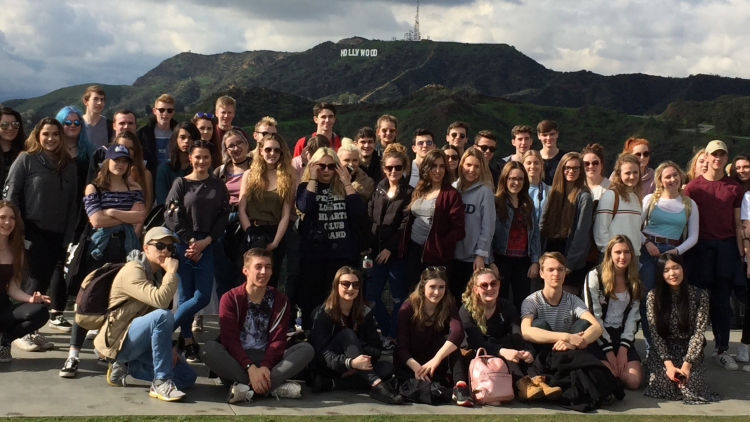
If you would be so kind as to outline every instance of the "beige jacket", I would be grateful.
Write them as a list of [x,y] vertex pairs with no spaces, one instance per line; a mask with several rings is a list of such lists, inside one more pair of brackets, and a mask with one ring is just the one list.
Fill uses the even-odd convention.
[[107,358],[115,359],[121,348],[131,323],[135,318],[145,315],[154,310],[167,308],[177,289],[179,278],[176,273],[166,273],[158,286],[156,282],[156,278],[141,251],[134,251],[130,254],[136,258],[131,260],[117,273],[111,287],[109,303],[110,308],[121,303],[126,302],[121,306],[109,313],[107,319],[94,340],[94,345],[97,351]]

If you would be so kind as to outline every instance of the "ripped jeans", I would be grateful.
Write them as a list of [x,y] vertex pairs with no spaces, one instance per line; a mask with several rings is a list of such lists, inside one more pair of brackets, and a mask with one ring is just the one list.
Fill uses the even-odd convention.
[[[408,288],[406,279],[408,260],[404,258],[398,259],[393,253],[385,264],[374,263],[369,279],[366,284],[366,300],[375,302],[375,317],[377,321],[383,337],[388,337],[395,338],[398,312],[402,304],[408,296]],[[388,282],[392,299],[393,308],[390,314],[382,299],[383,291],[387,281]]]

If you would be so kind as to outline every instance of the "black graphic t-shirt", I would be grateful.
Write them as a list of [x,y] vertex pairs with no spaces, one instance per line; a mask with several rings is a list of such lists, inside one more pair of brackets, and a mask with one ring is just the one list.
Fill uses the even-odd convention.
[[240,337],[241,343],[244,349],[265,349],[268,341],[268,331],[271,314],[274,302],[274,293],[267,287],[266,292],[260,302],[256,304],[248,299],[248,310]]

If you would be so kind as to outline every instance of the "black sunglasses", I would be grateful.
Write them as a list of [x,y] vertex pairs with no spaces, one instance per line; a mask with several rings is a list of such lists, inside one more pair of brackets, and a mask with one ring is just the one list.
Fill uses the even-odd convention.
[[321,170],[329,169],[327,170],[332,171],[336,170],[337,166],[337,164],[333,163],[325,165],[327,164],[325,164],[319,163],[318,166]]
[[282,150],[281,148],[266,147],[262,150],[267,154],[271,154],[272,153],[277,154],[281,154]]
[[81,126],[81,121],[76,119],[77,120],[72,120],[66,119],[61,123],[66,126],[72,126],[70,125],[77,126],[75,127]]
[[17,121],[13,121],[15,122],[4,122],[0,123],[0,129],[5,130],[10,126],[13,129],[18,129],[21,127],[21,123]]
[[450,136],[455,139],[456,138],[462,139],[466,138],[466,134],[464,133],[451,132]]
[[640,158],[649,158],[651,154],[650,151],[644,151],[646,152],[638,153],[634,153],[634,155]]
[[386,172],[390,172],[394,170],[397,171],[401,171],[405,168],[404,167],[403,165],[399,165],[389,166],[385,165],[387,166],[383,166],[386,171]]
[[459,159],[459,158],[458,154],[452,154],[450,155],[446,154],[447,157],[449,161],[458,161]]
[[165,111],[170,114],[174,113],[175,109],[173,108],[157,108],[156,110],[160,113],[165,113]]
[[486,152],[489,150],[489,151],[493,153],[496,151],[496,147],[492,146],[484,145],[478,145],[478,147],[481,151]]
[[154,246],[157,250],[162,251],[165,249],[169,252],[171,253],[175,251],[176,249],[175,245],[173,244],[169,244],[161,242],[158,242],[154,243],[150,243],[147,245]]
[[338,284],[346,289],[352,288],[355,290],[359,290],[361,285],[362,284],[358,281],[340,281]]

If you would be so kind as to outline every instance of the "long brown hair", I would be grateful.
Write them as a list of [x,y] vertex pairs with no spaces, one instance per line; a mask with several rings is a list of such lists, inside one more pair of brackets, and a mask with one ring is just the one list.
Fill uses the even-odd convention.
[[432,183],[429,178],[429,171],[435,163],[437,159],[442,158],[446,169],[440,186],[450,185],[453,181],[453,177],[450,171],[447,158],[442,150],[434,149],[427,153],[418,169],[419,171],[419,181],[414,189],[409,207],[417,200],[426,196],[432,188]]
[[491,274],[495,280],[496,279],[494,272],[489,268],[486,267],[475,270],[467,285],[465,290],[462,295],[462,301],[466,309],[474,320],[483,334],[487,334],[487,322],[485,313],[486,309],[484,301],[481,299],[480,295],[474,292],[474,288],[479,277],[486,274]]
[[152,198],[152,194],[146,181],[146,169],[143,161],[143,150],[140,141],[135,134],[129,131],[125,131],[118,134],[113,141],[114,145],[118,143],[119,139],[128,139],[133,145],[131,158],[133,159],[133,163],[129,168],[129,172],[135,182],[139,184],[143,193],[144,198],[148,201],[148,198]]
[[510,161],[504,166],[499,178],[497,190],[495,196],[495,201],[496,213],[499,220],[504,223],[508,215],[507,206],[510,200],[510,195],[507,189],[507,183],[510,173],[514,170],[519,170],[523,172],[524,181],[522,189],[518,194],[518,208],[522,213],[524,217],[524,223],[527,227],[533,224],[533,217],[534,203],[528,192],[530,184],[528,176],[522,163],[517,161]]
[[600,161],[601,175],[604,175],[605,168],[604,149],[600,144],[596,143],[589,143],[582,149],[581,154],[582,159],[588,153],[594,154],[598,157]]
[[46,125],[53,125],[59,130],[59,145],[53,152],[54,156],[57,161],[56,173],[60,173],[64,169],[70,159],[68,154],[64,146],[64,136],[63,127],[61,123],[55,119],[50,117],[45,117],[39,122],[38,122],[25,142],[25,151],[31,154],[43,153],[44,151],[40,139],[42,129]]
[[545,224],[542,228],[541,234],[543,238],[567,237],[570,233],[574,224],[574,213],[577,196],[581,190],[589,191],[585,184],[585,176],[581,168],[571,190],[566,195],[566,182],[564,174],[564,168],[567,163],[572,160],[576,160],[582,168],[583,161],[579,153],[575,152],[571,152],[564,155],[558,164],[549,193],[544,215]]
[[[492,175],[489,169],[487,161],[480,149],[472,148],[468,148],[464,153],[460,160],[457,170],[458,178],[456,189],[457,188],[459,192],[462,192],[471,186],[465,179],[462,168],[467,158],[472,157],[480,161],[479,170],[477,181],[487,186],[491,189],[494,189],[494,185],[495,181],[492,180]],[[446,169],[449,170],[449,167],[446,160]]]
[[[424,330],[427,322],[432,321],[437,330],[442,330],[449,320],[454,301],[447,284],[447,274],[442,271],[425,269],[422,273],[418,284],[409,297],[412,307],[414,311],[412,320],[420,331]],[[445,284],[445,294],[438,304],[432,317],[427,316],[425,309],[425,287],[427,282],[434,279],[441,279]]]
[[246,187],[248,197],[261,201],[266,190],[268,182],[266,174],[267,170],[267,163],[261,156],[261,152],[267,142],[274,141],[278,143],[281,149],[281,153],[276,164],[277,190],[278,194],[282,201],[290,201],[295,192],[295,188],[294,184],[296,179],[291,163],[291,155],[288,147],[284,139],[279,135],[275,133],[269,133],[262,138],[256,149],[257,153],[251,164],[248,175]]
[[621,153],[616,161],[611,185],[609,189],[614,191],[625,202],[629,202],[630,198],[627,191],[628,187],[624,183],[620,175],[622,165],[628,163],[637,165],[639,174],[636,185],[633,187],[633,191],[639,199],[641,197],[642,175],[640,172],[640,160],[634,155],[630,153]]
[[12,209],[15,219],[15,226],[8,239],[10,251],[12,255],[13,275],[12,279],[19,287],[21,284],[21,279],[26,265],[24,241],[24,230],[23,221],[18,208],[11,202],[7,200],[0,200],[0,209],[8,207]]
[[340,278],[345,275],[355,275],[360,283],[360,290],[357,296],[354,300],[352,308],[349,314],[355,327],[347,327],[353,329],[364,320],[364,294],[362,290],[364,286],[362,282],[363,278],[358,270],[350,266],[344,266],[339,269],[335,275],[330,292],[324,303],[324,308],[327,314],[334,322],[343,326],[343,317],[340,304],[340,297],[338,293],[338,289],[340,282]]
[[619,234],[612,237],[607,244],[601,266],[601,281],[604,296],[612,299],[616,299],[615,288],[616,287],[614,262],[612,256],[612,251],[615,246],[624,242],[628,247],[631,255],[631,260],[626,271],[626,280],[627,288],[631,298],[631,301],[636,300],[642,300],[644,293],[644,289],[639,279],[639,274],[638,269],[639,265],[633,244],[627,236]]
[[[100,170],[92,181],[91,183],[95,186],[105,191],[109,191],[111,187],[111,179],[112,175],[109,169],[109,165],[112,160],[110,159],[105,159],[102,163]],[[127,168],[125,172],[122,176],[123,181],[129,190],[128,178],[133,167],[133,163],[129,161]],[[145,189],[142,185],[140,189]]]

